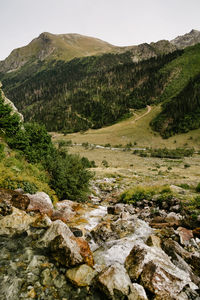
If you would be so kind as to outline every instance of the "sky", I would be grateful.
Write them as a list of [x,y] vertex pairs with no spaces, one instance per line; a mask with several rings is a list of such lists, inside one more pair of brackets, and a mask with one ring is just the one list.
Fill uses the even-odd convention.
[[183,35],[193,29],[200,30],[200,0],[0,0],[0,35],[1,39],[0,48],[0,60],[5,59],[13,49],[27,45],[33,39],[43,32],[48,32],[56,34],[67,33],[77,33],[102,39],[114,45],[121,46],[136,45],[145,42],[149,43],[164,39],[170,40],[179,35]]

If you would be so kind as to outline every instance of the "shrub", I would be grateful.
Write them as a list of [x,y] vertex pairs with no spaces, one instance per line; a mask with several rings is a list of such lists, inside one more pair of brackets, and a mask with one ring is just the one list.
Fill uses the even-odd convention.
[[103,166],[107,168],[109,167],[109,165],[107,161],[105,160],[103,160],[102,163]]
[[134,204],[138,201],[141,201],[145,199],[148,200],[152,199],[151,198],[155,193],[155,191],[150,187],[143,187],[137,186],[139,187],[135,187],[121,194],[120,198],[120,202],[121,201],[125,203]]
[[200,183],[198,183],[196,187],[196,190],[199,194],[200,190]]
[[86,200],[86,196],[89,190],[88,185],[89,181],[92,177],[92,173],[87,170],[86,169],[78,156],[74,155],[70,155],[64,152],[59,152],[55,150],[51,154],[47,156],[45,164],[51,178],[50,181],[50,186],[52,186],[56,192],[56,193],[60,199],[69,199],[73,200],[80,201]]
[[0,162],[2,160],[5,155],[4,154],[4,145],[2,144],[0,144]]

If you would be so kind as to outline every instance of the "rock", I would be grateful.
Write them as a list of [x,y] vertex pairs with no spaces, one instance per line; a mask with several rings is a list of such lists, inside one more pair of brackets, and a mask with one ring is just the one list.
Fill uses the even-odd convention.
[[154,235],[150,235],[150,236],[147,241],[147,245],[150,246],[158,247],[161,248],[161,240],[158,236]]
[[111,239],[116,239],[118,238],[118,234],[114,232],[113,231],[111,227],[111,223],[106,221],[103,221],[94,228],[91,232],[91,234],[95,241],[96,242],[99,244],[103,244],[101,243],[107,241]]
[[7,189],[0,188],[0,202],[5,201],[11,205],[17,208],[22,210],[26,210],[30,202],[29,198],[25,195],[23,195],[19,192]]
[[193,233],[192,230],[189,230],[183,227],[179,227],[177,228],[178,236],[179,234],[181,244],[185,246],[189,245],[190,241],[193,237]]
[[78,237],[80,238],[76,238],[75,236],[75,240],[80,249],[80,253],[83,258],[84,262],[88,264],[89,266],[93,266],[94,264],[93,255],[90,249],[89,245],[86,240],[83,240],[85,239]]
[[199,238],[200,238],[200,228],[196,228],[192,230],[193,236]]
[[172,223],[178,226],[179,225],[180,225],[182,218],[183,217],[179,214],[174,213],[176,212],[170,212],[165,218],[166,221],[170,223]]
[[22,210],[26,210],[30,203],[30,199],[25,195],[23,195],[20,193],[16,192],[12,197],[11,202],[12,205],[17,208]]
[[131,289],[131,293],[128,297],[128,300],[148,300],[146,293],[143,287],[143,286],[140,285],[136,283],[133,283]]
[[115,264],[110,266],[105,269],[98,275],[97,280],[97,284],[100,289],[101,290],[105,293],[107,297],[113,299],[113,300],[118,299],[124,299],[124,297],[129,295],[130,293],[131,287],[132,285],[129,277],[124,267],[117,263]]
[[31,225],[31,227],[38,228],[47,228],[51,226],[52,222],[50,218],[46,215],[38,215],[35,220]]
[[0,216],[4,216],[12,214],[13,210],[12,205],[7,202],[3,200],[4,201],[0,202]]
[[72,232],[73,233],[75,237],[82,237],[83,235],[83,233],[81,229],[74,227],[69,227]]
[[97,274],[97,271],[96,271],[89,266],[85,264],[82,265],[72,269],[67,270],[66,275],[67,278],[74,284],[78,286],[86,286],[90,285],[93,279]]
[[21,233],[28,230],[32,222],[33,223],[35,221],[36,217],[33,217],[29,215],[25,212],[14,207],[13,206],[13,210],[12,214],[4,216],[5,217],[0,218],[0,235],[12,235]]
[[29,194],[26,194],[30,200],[30,203],[27,209],[27,211],[38,211],[41,213],[46,214],[50,216],[52,215],[53,211],[53,206],[52,202],[50,198],[46,193],[42,192],[37,192],[37,193],[33,195]]
[[62,264],[66,266],[73,266],[82,263],[84,260],[88,265],[93,265],[93,257],[87,242],[81,238],[76,238],[66,224],[59,220],[53,222],[49,229],[45,232],[44,236],[39,240],[37,246],[40,248],[50,248],[53,256],[55,260]]
[[51,220],[53,221],[58,220],[60,220],[66,223],[71,221],[75,215],[77,213],[73,212],[70,208],[61,208],[58,210],[53,210],[53,212],[51,216]]
[[157,299],[174,299],[175,296],[178,295],[187,284],[193,289],[197,289],[197,287],[191,280],[190,276],[185,272],[174,265],[170,260],[169,256],[163,251],[157,247],[149,247],[144,244],[139,243],[135,245],[126,259],[125,266],[132,281],[137,281],[140,277],[140,282],[146,290],[147,289],[157,297],[161,297]]

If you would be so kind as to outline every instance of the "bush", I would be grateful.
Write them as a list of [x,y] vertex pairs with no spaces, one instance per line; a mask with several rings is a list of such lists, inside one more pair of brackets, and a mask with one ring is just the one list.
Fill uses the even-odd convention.
[[109,167],[109,165],[107,161],[105,160],[103,160],[102,163],[103,166],[107,168]]
[[2,160],[5,155],[4,154],[4,145],[2,144],[0,144],[0,162]]
[[46,167],[51,177],[50,182],[50,186],[52,186],[56,192],[56,193],[60,199],[69,199],[73,200],[80,201],[86,200],[86,197],[89,190],[88,187],[89,180],[92,178],[92,173],[87,170],[84,166],[79,156],[74,155],[70,155],[64,152],[59,152],[54,149],[53,153],[46,158]]
[[145,199],[148,200],[150,200],[153,195],[155,194],[155,191],[150,187],[146,187],[146,188],[138,186],[139,187],[135,187],[121,194],[120,198],[120,202],[121,201],[125,203],[131,204],[135,204],[137,201],[141,201]]
[[196,192],[198,192],[199,194],[200,190],[200,183],[198,183],[196,187]]

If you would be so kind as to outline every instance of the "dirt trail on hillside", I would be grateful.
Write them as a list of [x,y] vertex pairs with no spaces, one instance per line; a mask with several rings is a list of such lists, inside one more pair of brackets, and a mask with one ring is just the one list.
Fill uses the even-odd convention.
[[134,120],[131,122],[134,123],[148,114],[149,114],[152,108],[151,106],[147,105],[147,110],[143,115],[139,116]]

